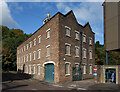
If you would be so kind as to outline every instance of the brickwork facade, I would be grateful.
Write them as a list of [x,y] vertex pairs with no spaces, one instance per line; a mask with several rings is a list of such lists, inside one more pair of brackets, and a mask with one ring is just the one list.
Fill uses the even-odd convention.
[[[93,70],[95,59],[95,54],[94,35],[95,35],[92,31],[91,27],[90,27],[89,23],[87,23],[83,26],[79,24],[78,23],[72,11],[71,11],[64,15],[59,12],[54,15],[51,19],[36,31],[33,35],[20,45],[17,49],[17,70],[22,70],[26,73],[33,74],[34,78],[41,80],[45,80],[45,64],[46,66],[49,62],[50,63],[54,64],[54,83],[68,81],[72,81],[72,67],[78,65],[80,65],[82,69],[82,79],[94,78],[93,77]],[[34,45],[35,42],[35,47]],[[24,49],[25,47],[25,51]],[[28,51],[27,49],[28,47]]]

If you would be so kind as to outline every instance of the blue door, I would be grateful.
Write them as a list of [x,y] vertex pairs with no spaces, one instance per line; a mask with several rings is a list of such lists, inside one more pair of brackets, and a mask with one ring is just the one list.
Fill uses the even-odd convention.
[[48,64],[46,64],[45,67],[45,81],[50,82],[54,82],[54,64],[50,63]]

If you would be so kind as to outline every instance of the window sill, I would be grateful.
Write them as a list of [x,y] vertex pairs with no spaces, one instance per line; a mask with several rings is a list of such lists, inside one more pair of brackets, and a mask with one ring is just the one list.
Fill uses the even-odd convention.
[[37,59],[40,60],[40,58]]
[[74,56],[77,58],[79,58],[79,56]]
[[66,34],[66,37],[70,37],[71,39],[71,36]]
[[84,42],[82,43],[88,43],[86,42],[82,41]]
[[88,58],[91,60],[92,60],[92,58]]
[[83,59],[86,59],[86,57],[83,57]]
[[51,38],[49,37],[45,38],[47,39]]
[[50,55],[48,56],[46,56],[46,58],[50,57]]
[[69,54],[64,54],[67,56],[72,56]]
[[74,39],[79,41],[79,39],[77,38]]
[[70,74],[65,74],[65,76],[70,76]]

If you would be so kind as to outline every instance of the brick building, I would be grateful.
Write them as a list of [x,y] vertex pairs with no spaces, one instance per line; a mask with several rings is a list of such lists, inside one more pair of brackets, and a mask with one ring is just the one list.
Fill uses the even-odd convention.
[[17,70],[21,70],[26,73],[31,74],[32,74],[35,79],[43,80],[56,83],[58,82],[71,81],[75,78],[72,77],[78,74],[77,73],[76,71],[78,66],[80,68],[78,69],[80,72],[77,77],[81,77],[75,80],[84,79],[93,78],[93,70],[95,59],[95,54],[94,35],[95,35],[90,26],[88,22],[83,26],[78,23],[72,10],[65,15],[59,12],[55,14],[52,18],[46,19],[44,21],[44,25],[40,27],[37,31],[33,33],[33,35],[20,45],[17,49]]

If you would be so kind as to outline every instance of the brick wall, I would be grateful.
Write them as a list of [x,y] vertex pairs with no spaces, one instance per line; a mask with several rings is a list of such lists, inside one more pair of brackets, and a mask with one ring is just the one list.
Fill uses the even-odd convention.
[[[77,22],[73,12],[70,11],[68,14],[64,15],[58,12],[58,13],[51,18],[49,22],[45,24],[41,27],[27,40],[20,45],[17,49],[17,51],[21,52],[21,48],[22,48],[28,44],[30,45],[29,42],[32,41],[32,48],[29,47],[27,51],[23,51],[23,52],[19,54],[17,52],[17,58],[23,57],[23,56],[28,54],[28,62],[22,62],[18,60],[17,61],[17,69],[22,66],[24,65],[30,66],[29,65],[33,66],[35,63],[36,70],[34,76],[34,78],[42,80],[44,80],[45,76],[44,72],[45,72],[43,65],[46,62],[51,61],[55,62],[55,69],[54,67],[55,74],[54,78],[55,82],[72,81],[72,67],[75,66],[75,63],[79,63],[80,65],[80,61],[82,58],[82,63],[86,63],[88,65],[87,68],[87,73],[83,75],[82,74],[83,79],[93,78],[93,74],[89,74],[89,64],[92,64],[94,67],[95,57],[95,53],[94,48],[95,50],[94,39],[94,34],[91,29],[89,23],[88,23],[84,26],[82,26]],[[80,34],[81,32],[84,33],[86,35],[87,41],[86,43],[82,43],[82,48],[86,48],[87,52],[87,56],[85,60],[81,57],[75,57],[75,46],[81,47],[80,43],[81,39],[80,40],[76,40],[75,37],[75,30],[79,32]],[[65,62],[70,62],[70,74],[69,76],[65,76]],[[66,56],[65,53],[65,43],[67,43],[71,44],[70,52],[71,54],[70,56]],[[71,28],[70,35],[72,37],[66,37],[65,32],[65,26],[67,26]],[[46,47],[48,45],[50,45],[50,57],[47,58],[46,55],[47,54]],[[46,29],[47,31],[50,27],[50,38],[48,39],[46,39]],[[89,59],[89,50],[92,50],[93,56],[92,60]],[[37,58],[38,56],[38,49],[41,49],[41,55],[40,59]],[[37,64],[40,64],[40,75],[38,75]],[[89,37],[93,38],[92,43],[93,43],[90,47],[89,42]],[[36,52],[36,60],[33,60],[33,53],[35,50]],[[38,36],[41,35],[41,42],[42,43],[38,44]],[[33,41],[35,37],[36,39],[36,46],[33,46]],[[29,53],[31,53],[32,55],[31,63],[29,60]],[[80,53],[83,52],[80,48]],[[29,71],[29,67],[28,68],[28,73]],[[32,67],[31,67],[32,69],[34,68]]]

